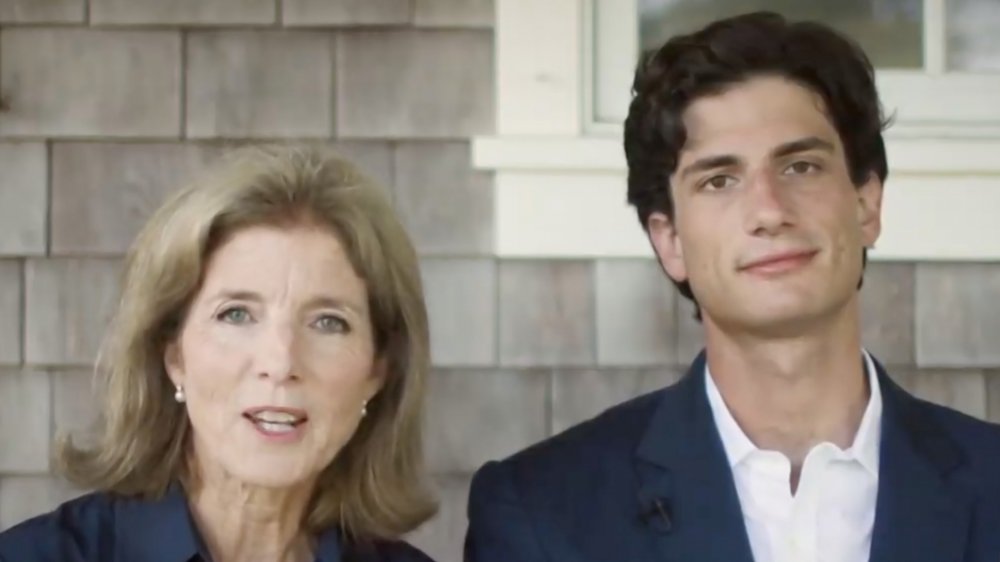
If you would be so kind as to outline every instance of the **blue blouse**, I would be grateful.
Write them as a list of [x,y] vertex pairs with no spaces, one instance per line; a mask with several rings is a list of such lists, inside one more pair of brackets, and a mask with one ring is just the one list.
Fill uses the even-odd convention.
[[[105,493],[92,493],[63,504],[53,512],[30,519],[0,534],[0,562],[213,562],[195,526],[182,488],[175,483],[160,500],[152,501],[125,498]],[[394,541],[349,542],[336,527],[318,536],[316,562],[433,562],[429,557],[407,543]]]

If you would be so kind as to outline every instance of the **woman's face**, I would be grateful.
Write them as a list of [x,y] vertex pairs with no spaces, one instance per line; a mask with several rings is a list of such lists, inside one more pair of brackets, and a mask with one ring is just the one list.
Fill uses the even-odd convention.
[[375,395],[384,380],[380,362],[376,361],[373,332],[365,283],[356,273],[337,237],[318,227],[281,228],[256,225],[235,232],[209,258],[201,288],[194,299],[177,340],[168,347],[164,361],[173,384],[182,385],[193,430],[194,459],[201,470],[221,471],[247,484],[276,488],[312,483],[351,438],[361,421],[364,402]]

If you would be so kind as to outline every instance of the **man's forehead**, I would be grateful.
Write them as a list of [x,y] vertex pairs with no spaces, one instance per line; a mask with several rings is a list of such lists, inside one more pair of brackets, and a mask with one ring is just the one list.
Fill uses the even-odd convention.
[[757,78],[733,86],[721,93],[698,98],[690,104],[683,115],[686,136],[682,152],[697,152],[703,150],[717,150],[720,144],[735,147],[751,147],[759,150],[777,146],[804,137],[818,137],[838,145],[839,139],[832,122],[819,95],[791,81],[779,78]]
[[747,130],[776,124],[797,122],[832,127],[830,117],[822,97],[814,91],[786,78],[769,76],[763,76],[746,80],[732,85],[717,93],[704,95],[693,100],[683,112],[682,117],[689,138],[703,137],[710,133],[735,129]]
[[708,131],[701,135],[689,135],[680,151],[681,156],[688,155],[698,155],[710,153],[724,153],[738,155],[742,153],[767,153],[785,145],[804,139],[819,139],[835,149],[840,150],[840,138],[831,127],[816,126],[812,127],[764,127],[748,129],[739,129]]

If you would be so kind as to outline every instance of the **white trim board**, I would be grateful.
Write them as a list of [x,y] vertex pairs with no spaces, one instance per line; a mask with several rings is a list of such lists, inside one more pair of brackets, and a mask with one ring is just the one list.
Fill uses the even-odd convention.
[[497,132],[502,135],[572,135],[581,132],[582,84],[580,58],[583,52],[581,31],[582,7],[579,0],[497,0],[495,34]]
[[[653,254],[632,208],[626,204],[625,178],[623,173],[515,172],[497,173],[495,190],[496,254],[501,257],[524,258],[572,258],[649,257]],[[883,213],[883,235],[870,255],[873,260],[916,261],[1000,261],[1000,176],[921,176],[895,174],[886,185]]]

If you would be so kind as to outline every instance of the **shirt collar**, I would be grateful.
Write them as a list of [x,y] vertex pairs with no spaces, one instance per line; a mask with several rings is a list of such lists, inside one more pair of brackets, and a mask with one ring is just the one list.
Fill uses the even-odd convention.
[[[852,445],[844,452],[851,458],[855,459],[868,471],[877,477],[879,464],[880,434],[882,411],[882,397],[876,369],[872,358],[866,350],[862,350],[865,367],[869,382],[870,397]],[[731,468],[742,462],[745,458],[759,449],[748,437],[733,417],[712,377],[710,370],[706,361],[705,372],[705,384],[708,401]]]
[[[154,500],[124,499],[118,503],[115,516],[119,555],[118,560],[142,560],[146,562],[178,562],[211,561],[207,549],[196,529],[183,488],[179,483],[173,483],[161,499]],[[319,535],[315,562],[341,562],[340,530],[334,527]]]
[[195,530],[182,487],[174,482],[160,499],[146,500],[134,498],[123,499],[116,503],[115,521],[118,541],[118,560],[142,560],[150,562],[188,562],[199,559],[204,551],[200,538]]

